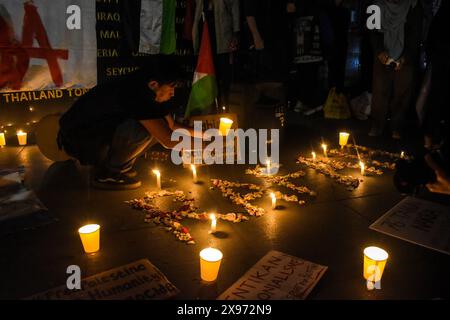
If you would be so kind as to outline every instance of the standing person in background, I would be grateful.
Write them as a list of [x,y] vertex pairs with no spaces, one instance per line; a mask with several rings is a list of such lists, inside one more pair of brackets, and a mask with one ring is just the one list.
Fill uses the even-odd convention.
[[444,136],[449,136],[444,132],[449,130],[450,114],[448,105],[450,100],[449,87],[450,89],[450,64],[449,60],[450,54],[450,38],[448,35],[448,29],[447,25],[450,20],[450,1],[442,1],[441,5],[431,25],[426,46],[427,48],[427,54],[432,65],[430,92],[428,100],[428,105],[425,114],[424,124],[423,128],[425,133],[425,147],[430,148],[439,144]]
[[[295,4],[293,0],[243,0],[243,7],[250,40],[250,62],[253,68],[252,73],[255,74],[256,82],[285,82],[286,76],[288,71],[289,57],[289,49],[292,47],[288,44],[292,39],[292,31],[289,30],[289,9],[295,13]],[[271,98],[261,93],[256,104],[265,105],[272,105],[278,101]]]
[[382,22],[381,30],[372,32],[372,44],[375,56],[373,79],[373,91],[371,115],[373,123],[369,135],[374,137],[382,135],[386,125],[389,109],[391,113],[391,120],[392,138],[400,140],[405,117],[412,98],[416,72],[418,68],[420,49],[420,42],[422,34],[422,8],[418,0],[379,0],[374,3],[381,8]]
[[332,3],[328,6],[327,11],[330,20],[333,33],[332,42],[328,65],[329,65],[329,84],[330,88],[336,88],[336,93],[339,94],[343,92],[345,83],[345,76],[348,47],[348,36],[350,21],[350,11],[343,4],[343,0],[332,0]]
[[195,0],[195,11],[193,27],[193,35],[194,49],[195,53],[199,52],[201,33],[203,22],[203,18],[208,22],[209,32],[210,34],[219,92],[218,106],[221,108],[229,106],[229,98],[232,80],[233,58],[232,53],[238,50],[238,43],[240,28],[240,7],[239,0]]

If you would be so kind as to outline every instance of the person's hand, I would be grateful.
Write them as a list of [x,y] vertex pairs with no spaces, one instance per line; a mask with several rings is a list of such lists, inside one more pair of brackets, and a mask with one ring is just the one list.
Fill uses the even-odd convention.
[[264,41],[261,36],[255,36],[254,39],[254,48],[257,50],[263,50],[264,48]]
[[380,62],[384,65],[386,65],[389,59],[389,55],[385,52],[384,51],[380,53],[379,53],[377,57]]
[[398,62],[397,67],[396,65],[395,71],[400,71],[405,63],[406,59],[402,56],[397,62]]
[[229,49],[232,51],[237,51],[239,46],[239,42],[238,38],[239,39],[237,34],[234,34],[229,43]]
[[436,182],[427,184],[426,186],[428,190],[434,193],[438,193],[443,194],[450,195],[450,178],[445,172],[433,159],[430,155],[425,155],[425,159],[428,165],[435,171],[437,178]]
[[287,4],[286,9],[287,13],[295,13],[296,11],[296,7],[295,3],[291,2],[290,2],[288,3]]

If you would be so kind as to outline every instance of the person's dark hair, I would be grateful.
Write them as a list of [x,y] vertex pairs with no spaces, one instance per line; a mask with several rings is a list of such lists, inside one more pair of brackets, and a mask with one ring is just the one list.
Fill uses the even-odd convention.
[[152,57],[140,65],[138,72],[142,78],[145,82],[156,81],[161,84],[177,83],[186,80],[185,74],[183,70],[179,65],[174,56],[164,55],[158,55],[153,57]]

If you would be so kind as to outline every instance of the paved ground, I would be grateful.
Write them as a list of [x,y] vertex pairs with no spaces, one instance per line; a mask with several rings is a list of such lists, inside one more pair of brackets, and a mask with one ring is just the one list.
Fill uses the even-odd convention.
[[[144,223],[143,214],[128,207],[123,201],[141,196],[155,185],[148,171],[156,165],[162,170],[164,186],[192,192],[202,209],[224,211],[237,209],[222,197],[220,193],[209,189],[209,178],[222,178],[234,181],[258,181],[244,174],[246,166],[212,166],[199,168],[199,178],[204,184],[192,185],[189,171],[168,162],[156,164],[153,160],[140,159],[136,165],[144,186],[136,191],[112,192],[100,191],[89,188],[89,170],[69,163],[52,164],[41,155],[34,145],[21,150],[17,147],[10,147],[0,150],[0,167],[27,166],[26,184],[35,190],[52,215],[58,217],[58,221],[39,228],[0,236],[0,298],[7,299],[24,297],[66,283],[66,266],[74,264],[81,266],[84,277],[147,257],[182,291],[179,297],[189,299],[214,298],[233,283],[270,250],[274,249],[327,266],[328,270],[311,294],[309,299],[430,299],[450,297],[450,257],[370,230],[369,225],[403,198],[394,188],[390,172],[382,177],[368,177],[356,191],[351,192],[320,174],[307,170],[307,176],[299,181],[318,192],[317,199],[309,199],[305,207],[285,203],[285,209],[239,224],[218,222],[222,235],[219,239],[208,235],[209,224],[196,221],[186,223],[198,244],[190,246],[178,242],[162,228]],[[324,121],[317,118],[305,119],[295,115],[288,115],[288,126],[282,129],[281,154],[282,172],[292,172],[300,168],[294,160],[301,153],[309,153],[312,145],[317,147],[322,138],[336,145],[338,129],[351,130],[359,143],[392,151],[413,150],[415,143],[393,142],[386,138],[371,141],[366,137],[367,123],[350,121]],[[388,249],[390,257],[382,282],[382,290],[367,292],[362,274],[362,250],[368,245],[375,245]],[[217,285],[205,287],[200,284],[198,254],[200,250],[211,243],[225,253]],[[263,128],[280,127],[271,108],[259,109],[243,98],[241,105],[233,109],[242,115],[242,125]],[[101,250],[96,256],[84,255],[76,229],[88,221],[94,221],[102,225]],[[255,203],[270,209],[269,198]],[[420,196],[429,197],[424,191]]]

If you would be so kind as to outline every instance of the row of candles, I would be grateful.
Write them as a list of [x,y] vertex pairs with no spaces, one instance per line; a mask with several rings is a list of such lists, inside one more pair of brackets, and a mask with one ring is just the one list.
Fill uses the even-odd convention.
[[[350,134],[345,132],[340,132],[339,135],[339,144],[342,150],[348,143],[348,141]],[[322,142],[321,146],[323,153],[326,158],[328,158],[328,153],[327,155],[328,146]],[[360,168],[361,172],[361,175],[365,176],[365,166],[364,162],[360,160],[359,163]],[[313,151],[312,150],[311,154],[314,161],[317,159],[317,154]],[[403,150],[400,155],[400,158],[404,159],[405,155],[404,151]]]
[[[16,133],[19,145],[22,146],[27,145],[27,133],[21,130]],[[4,133],[2,131],[0,134],[0,147],[2,147],[6,146],[6,138]]]
[[[219,131],[222,136],[224,136],[228,135],[228,133],[233,123],[234,122],[230,119],[226,118],[221,118],[220,121]],[[27,144],[27,133],[22,131],[23,130],[19,130],[16,135],[17,135],[18,142],[20,146],[28,145]],[[0,132],[0,147],[2,147],[6,146],[6,139],[5,134],[4,132]]]
[[[373,289],[373,284],[380,281],[386,265],[387,260],[389,256],[387,252],[380,248],[371,246],[364,249],[363,254],[364,259],[363,268],[363,276],[367,281],[367,287],[369,290]],[[221,262],[224,254],[218,249],[209,247],[200,251],[200,273],[202,281],[213,282],[217,280]],[[100,250],[100,226],[97,224],[90,224],[79,228],[78,232],[85,252],[88,254],[94,254]],[[216,219],[214,215],[212,218],[213,223],[211,227],[215,232],[215,225]]]

